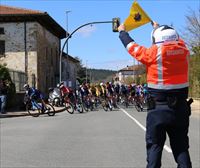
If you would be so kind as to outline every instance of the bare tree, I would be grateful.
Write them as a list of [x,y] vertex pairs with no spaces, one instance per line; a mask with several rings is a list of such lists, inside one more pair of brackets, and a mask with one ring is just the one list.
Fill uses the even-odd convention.
[[189,81],[190,85],[189,90],[190,96],[195,97],[200,97],[200,54],[200,7],[199,9],[195,11],[191,9],[189,9],[187,15],[185,16],[186,20],[186,25],[182,31],[181,33],[182,37],[185,41],[191,52],[190,58],[189,75]]
[[189,47],[193,51],[198,48],[199,51],[200,45],[200,8],[195,12],[194,10],[190,9],[189,10],[188,15],[184,16],[186,17],[186,27],[184,28],[184,32],[182,32],[182,35],[184,39]]

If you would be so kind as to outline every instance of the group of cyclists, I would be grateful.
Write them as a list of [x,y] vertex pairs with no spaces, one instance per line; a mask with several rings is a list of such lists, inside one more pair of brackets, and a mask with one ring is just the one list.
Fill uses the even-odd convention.
[[137,99],[145,102],[146,99],[148,94],[147,89],[147,84],[141,85],[132,84],[128,85],[116,83],[115,84],[111,82],[105,82],[107,83],[94,84],[90,84],[82,83],[84,84],[79,86],[78,92],[80,92],[82,99],[86,96],[87,97],[89,96],[94,98],[97,99],[103,99],[109,102],[110,100],[110,104],[112,104],[114,108],[117,108],[117,104],[123,103],[127,106],[131,103],[132,103]]
[[[102,83],[104,82],[93,84],[84,82],[84,83],[75,89],[74,90],[71,88],[64,85],[64,82],[62,82],[57,85],[57,88],[59,88],[61,97],[61,101],[62,101],[67,97],[74,109],[78,108],[77,107],[77,102],[81,103],[83,105],[83,109],[87,111],[90,110],[88,109],[93,110],[97,109],[100,103],[105,111],[119,108],[119,105],[124,105],[125,107],[129,107],[130,105],[134,105],[138,112],[139,111],[143,111],[144,105],[146,102],[148,95],[147,85],[146,84],[140,85],[132,84],[128,85],[124,84],[108,82]],[[26,90],[26,94],[30,99],[34,99],[40,101],[45,108],[45,103],[43,94],[37,89],[29,86],[30,85],[26,84],[25,83],[24,88]],[[80,111],[83,112],[83,110]]]

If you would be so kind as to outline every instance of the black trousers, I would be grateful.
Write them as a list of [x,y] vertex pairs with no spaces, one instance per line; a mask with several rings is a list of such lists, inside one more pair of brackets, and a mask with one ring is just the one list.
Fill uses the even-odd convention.
[[178,100],[174,108],[169,108],[167,102],[162,103],[158,104],[157,102],[155,108],[148,111],[146,122],[147,131],[146,132],[146,138],[147,160],[147,168],[161,168],[161,159],[163,147],[166,139],[166,134],[168,134],[174,158],[177,164],[177,168],[191,168],[191,162],[188,149],[189,149],[189,140],[188,135],[189,121],[189,117],[191,113],[190,107],[187,103],[187,101],[183,99],[184,100]]

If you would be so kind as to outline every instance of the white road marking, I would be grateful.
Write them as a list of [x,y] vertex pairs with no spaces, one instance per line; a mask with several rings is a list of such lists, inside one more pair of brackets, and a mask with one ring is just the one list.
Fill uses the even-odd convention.
[[[146,131],[146,128],[137,120],[125,110],[122,108],[120,108],[122,112],[123,112],[130,118],[141,128],[145,131]],[[164,148],[167,152],[172,153],[172,152],[171,148],[166,145],[164,145]]]

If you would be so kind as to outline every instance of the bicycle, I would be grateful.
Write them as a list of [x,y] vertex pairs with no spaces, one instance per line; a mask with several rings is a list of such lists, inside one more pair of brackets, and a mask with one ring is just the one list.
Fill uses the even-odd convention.
[[109,96],[105,98],[102,98],[101,102],[102,108],[103,106],[104,111],[108,111],[108,108],[111,112],[112,111],[114,107],[113,98],[112,96]]
[[68,95],[65,95],[64,99],[63,97],[63,102],[66,110],[68,113],[73,114],[74,112],[74,106],[71,102],[70,97],[69,99]]
[[78,113],[83,113],[84,111],[83,105],[80,97],[77,96],[77,98],[74,94],[73,97],[71,97],[70,101],[72,104],[74,108],[74,110],[80,112]]
[[103,106],[104,111],[108,111],[109,107],[109,106],[108,102],[104,99],[102,98],[100,102],[101,102],[102,108]]
[[94,110],[94,98],[93,100],[91,95],[86,95],[88,96],[83,96],[82,102],[83,106],[83,109],[88,112],[89,110],[92,111]]
[[128,95],[123,95],[121,98],[121,104],[125,106],[127,109],[129,105],[129,100]]
[[26,101],[25,105],[26,103],[26,110],[28,111],[29,115],[31,115],[33,117],[37,117],[41,114],[45,114],[45,113],[49,115],[50,116],[54,116],[55,114],[55,110],[53,106],[51,104],[45,103],[45,107],[42,103],[37,102],[35,99],[30,99],[30,98]]
[[135,107],[138,112],[143,111],[143,105],[144,105],[143,101],[142,101],[140,96],[136,95],[138,96],[135,96],[134,101],[134,105]]

